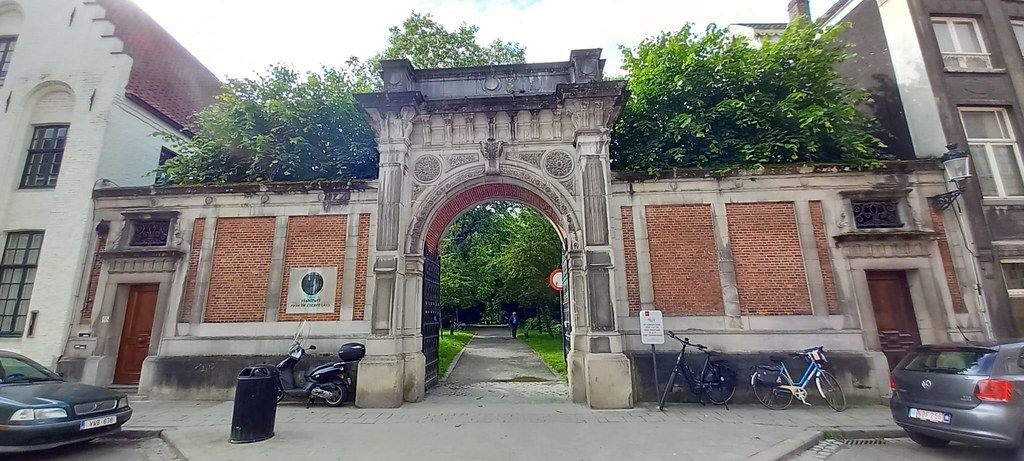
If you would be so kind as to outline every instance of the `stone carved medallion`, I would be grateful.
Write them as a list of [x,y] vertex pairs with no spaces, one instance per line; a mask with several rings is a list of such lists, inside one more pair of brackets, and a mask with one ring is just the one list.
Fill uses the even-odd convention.
[[441,173],[441,161],[437,156],[431,155],[424,155],[417,160],[413,169],[413,173],[416,180],[422,183],[430,183],[437,179]]
[[544,157],[543,166],[546,173],[555,178],[563,178],[569,176],[573,170],[573,160],[569,154],[560,150],[549,151]]

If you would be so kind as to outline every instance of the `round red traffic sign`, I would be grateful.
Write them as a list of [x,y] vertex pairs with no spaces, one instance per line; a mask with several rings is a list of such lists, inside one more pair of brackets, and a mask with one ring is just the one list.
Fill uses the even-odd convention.
[[562,268],[558,268],[551,272],[549,276],[549,286],[553,289],[557,291],[562,291],[564,281]]

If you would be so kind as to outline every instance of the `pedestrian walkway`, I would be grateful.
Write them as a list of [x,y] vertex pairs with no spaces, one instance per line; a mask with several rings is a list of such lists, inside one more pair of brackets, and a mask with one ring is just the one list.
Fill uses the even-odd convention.
[[609,460],[636,459],[708,460],[769,459],[774,447],[805,439],[810,430],[895,429],[886,406],[856,407],[838,414],[825,406],[791,408],[784,411],[771,411],[759,406],[741,405],[726,407],[674,404],[659,412],[654,405],[644,403],[631,410],[595,410],[569,402],[566,385],[524,343],[510,338],[506,329],[482,330],[467,346],[448,379],[419,402],[392,409],[332,408],[287,401],[277,407],[275,436],[271,440],[241,446],[228,443],[233,402],[134,401],[135,412],[127,428],[164,428],[164,437],[188,459],[195,461],[215,460],[328,459],[365,460],[398,459],[439,460]]
[[565,403],[568,399],[568,385],[544,363],[537,354],[520,340],[512,338],[507,328],[480,328],[475,330],[473,339],[467,344],[450,375],[437,387],[429,391],[426,400],[434,403],[462,399],[469,399],[478,403]]

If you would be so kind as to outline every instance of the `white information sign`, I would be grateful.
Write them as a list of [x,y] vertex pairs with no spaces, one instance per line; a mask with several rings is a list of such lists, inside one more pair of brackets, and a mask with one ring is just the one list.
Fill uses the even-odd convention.
[[337,283],[337,267],[308,267],[306,268],[292,268],[289,273],[289,280],[286,313],[329,313],[334,312]]
[[641,339],[643,344],[655,345],[658,344],[664,344],[664,328],[662,314],[659,310],[641,310],[639,314]]

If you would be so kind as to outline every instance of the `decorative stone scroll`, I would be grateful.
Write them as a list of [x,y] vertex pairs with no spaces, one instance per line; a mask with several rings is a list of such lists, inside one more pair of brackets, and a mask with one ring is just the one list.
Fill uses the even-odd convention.
[[417,181],[424,183],[430,183],[436,180],[441,175],[441,161],[436,155],[425,155],[416,160],[413,170],[413,174]]
[[479,160],[479,154],[473,153],[468,154],[457,154],[451,155],[448,159],[449,166],[449,170],[454,169],[466,164],[473,163]]
[[542,167],[541,166],[541,159],[543,155],[543,152],[516,152],[508,154],[509,160],[516,160],[528,163],[533,165],[538,168]]

